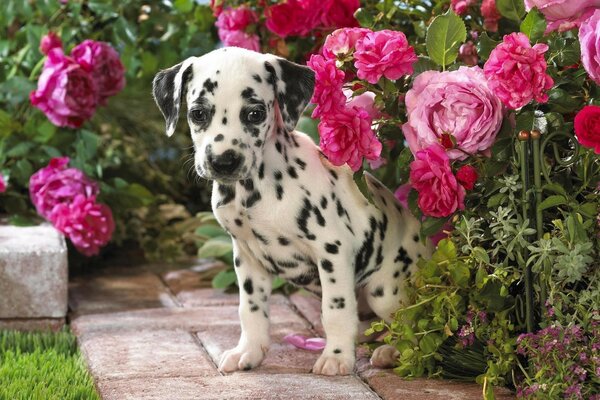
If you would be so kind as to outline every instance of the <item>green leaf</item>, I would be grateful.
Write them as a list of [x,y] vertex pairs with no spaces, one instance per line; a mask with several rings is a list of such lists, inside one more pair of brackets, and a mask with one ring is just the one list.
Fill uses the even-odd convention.
[[219,226],[217,225],[208,224],[200,226],[196,229],[195,234],[206,238],[213,238],[219,236],[225,236],[226,232]]
[[496,0],[496,6],[501,15],[509,19],[519,22],[526,12],[523,0]]
[[555,183],[548,183],[544,185],[543,185],[542,189],[550,191],[559,194],[567,196],[566,195],[566,191],[562,185]]
[[144,206],[151,204],[154,200],[154,196],[152,194],[147,188],[142,185],[137,183],[132,183],[134,184],[129,185],[127,189],[127,193],[131,196],[138,199],[140,203]]
[[543,36],[546,29],[547,25],[546,21],[543,15],[535,8],[532,8],[526,17],[521,24],[520,28],[521,32],[525,33],[529,38],[531,42],[535,43]]
[[483,248],[478,246],[474,248],[473,249],[473,255],[477,260],[482,262],[486,264],[490,264],[490,259],[488,254],[487,251]]
[[461,262],[457,262],[451,264],[448,268],[451,278],[455,285],[464,288],[466,288],[468,285],[470,277],[470,271],[468,267],[465,263]]
[[232,245],[230,236],[220,236],[218,237],[212,238],[204,243],[202,247],[198,251],[198,257],[203,258],[216,258],[224,256],[228,254],[232,249]]
[[567,203],[567,199],[564,196],[560,195],[553,195],[548,197],[542,201],[538,208],[539,210],[543,210],[560,205],[563,205]]
[[191,12],[194,6],[194,1],[192,0],[175,0],[174,5],[175,8],[179,11],[183,13],[186,13]]
[[487,60],[491,52],[500,42],[492,39],[488,36],[487,32],[484,31],[479,37],[477,48],[477,53],[479,57],[483,60]]
[[234,270],[225,270],[221,271],[213,278],[212,283],[212,287],[220,289],[224,289],[232,285],[236,282],[236,275]]
[[420,56],[419,55],[418,60],[414,65],[413,63],[413,79],[418,75],[423,72],[430,70],[437,70],[438,68],[435,62],[430,59],[430,58],[424,56]]
[[421,234],[425,236],[431,236],[439,232],[448,220],[448,218],[439,218],[427,217],[423,222],[421,226]]
[[492,209],[494,209],[504,201],[507,196],[505,193],[497,193],[489,198],[487,202],[487,208]]
[[450,10],[446,13],[436,17],[428,28],[426,40],[426,46],[429,57],[444,69],[450,64],[454,62],[458,55],[459,46],[466,40],[467,33],[465,25],[461,18]]
[[272,290],[275,290],[281,287],[286,284],[286,280],[280,277],[275,277],[272,282]]

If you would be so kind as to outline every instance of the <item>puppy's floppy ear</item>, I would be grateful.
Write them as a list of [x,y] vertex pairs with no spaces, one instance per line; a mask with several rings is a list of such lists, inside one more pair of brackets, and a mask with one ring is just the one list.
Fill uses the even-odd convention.
[[193,76],[193,62],[196,57],[190,57],[184,61],[168,69],[160,71],[155,77],[153,81],[153,96],[155,101],[163,115],[166,121],[166,134],[171,137],[175,130],[179,116],[179,112],[182,99],[185,95],[188,83]]
[[294,130],[302,113],[312,97],[315,83],[315,72],[307,66],[303,66],[275,56],[269,55],[268,59],[265,63],[265,67],[269,74],[269,81],[273,84],[277,100],[286,130],[290,131]]

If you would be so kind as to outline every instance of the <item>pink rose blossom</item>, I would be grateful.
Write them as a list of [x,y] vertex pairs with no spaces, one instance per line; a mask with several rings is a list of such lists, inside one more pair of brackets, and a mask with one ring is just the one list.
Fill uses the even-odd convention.
[[600,0],[579,0],[575,1],[569,0],[525,0],[526,11],[528,11],[535,7],[544,15],[548,24],[546,30],[546,34],[557,29],[560,33],[575,28],[576,28],[592,14],[596,8],[600,7]]
[[311,338],[298,334],[289,334],[284,337],[283,340],[288,343],[298,348],[306,350],[315,351],[319,351],[325,348],[326,342],[325,338]]
[[372,160],[376,160],[379,156],[382,149],[382,145],[374,134],[371,128],[371,119],[367,111],[361,108],[340,107],[320,122],[318,127],[320,135],[320,146],[322,150],[332,163],[339,166],[346,163],[351,167],[353,171],[357,171],[361,167],[363,157]]
[[243,48],[254,51],[259,52],[260,50],[260,41],[258,35],[246,33],[245,31],[231,31],[223,40],[222,38],[223,45]]
[[65,56],[60,48],[55,48],[49,51],[43,70],[38,80],[38,89],[30,93],[30,103],[44,112],[50,121],[57,126],[76,128],[80,127],[84,121],[92,117],[97,105],[97,86],[91,74],[71,57]]
[[338,108],[344,105],[346,98],[342,90],[345,75],[344,72],[336,68],[335,60],[331,59],[327,59],[320,55],[313,54],[307,64],[311,68],[315,71],[315,88],[311,102],[317,105],[312,115],[315,118],[331,113]]
[[342,28],[333,32],[329,35],[327,37],[323,47],[324,51],[324,54],[332,54],[335,56],[342,54],[346,54],[353,50],[357,41],[362,38],[368,33],[372,32],[371,30],[364,28]]
[[474,0],[451,0],[451,9],[458,15],[462,15],[467,12],[468,7],[472,5],[474,2]]
[[412,46],[410,46],[404,33],[397,31],[384,30],[380,31],[367,33],[364,37],[356,42],[356,50],[354,54],[355,62],[354,64],[358,71],[357,76],[375,85],[383,75],[388,79],[395,80],[405,75],[413,74],[413,64],[417,61],[417,57]]
[[60,38],[55,32],[50,32],[41,38],[39,50],[42,54],[47,55],[49,51],[55,48],[62,48],[63,44]]
[[582,23],[579,32],[579,38],[581,50],[581,58],[583,66],[590,78],[600,85],[600,9],[597,9],[589,19]]
[[349,89],[344,89],[343,92],[346,97],[347,101],[347,107],[353,107],[362,108],[366,110],[371,118],[372,119],[376,119],[381,118],[382,114],[379,109],[377,109],[374,102],[375,98],[375,94],[373,92],[367,91],[357,96],[353,96],[354,92]]
[[54,218],[53,223],[58,230],[70,239],[79,252],[87,256],[92,256],[98,254],[101,247],[107,244],[110,240],[115,227],[113,217],[110,208],[103,204],[96,203],[95,197],[87,197],[81,194],[75,196],[71,202],[58,204],[53,213]]
[[503,120],[503,108],[501,102],[490,90],[480,67],[461,67],[457,70],[444,72],[432,71],[424,72],[415,78],[412,89],[407,92],[405,101],[407,110],[408,121],[402,127],[405,137],[413,154],[425,149],[434,144],[444,144],[448,149],[448,156],[452,159],[465,159],[468,155],[488,150],[494,142]]
[[214,25],[218,28],[218,36],[225,46],[236,46],[254,50],[259,47],[258,42],[258,36],[253,34],[249,34],[245,32],[246,28],[250,25],[258,22],[258,17],[255,12],[245,6],[241,6],[236,8],[228,8],[221,12]]
[[93,78],[96,84],[97,90],[98,101],[100,105],[105,105],[108,98],[117,94],[125,87],[125,70],[123,65],[120,60],[119,55],[115,49],[107,43],[90,40],[85,40],[72,50],[71,55],[83,68],[91,72]]
[[432,145],[426,149],[416,152],[415,159],[410,166],[410,182],[415,190],[418,192],[418,205],[422,212],[426,215],[434,217],[445,217],[449,216],[459,209],[464,209],[464,204],[465,190],[457,181],[451,170],[449,159],[443,147],[439,145]]
[[265,12],[267,29],[283,38],[290,36],[306,36],[315,28],[319,25],[322,11],[327,4],[322,0],[287,0],[287,1],[276,4],[267,8]]
[[0,176],[0,193],[4,193],[6,191],[7,185],[4,177],[1,173]]
[[321,23],[323,27],[328,28],[355,27],[359,25],[358,22],[354,16],[355,11],[360,7],[360,0],[324,0],[326,5],[322,11],[321,18]]
[[456,176],[457,180],[464,188],[468,190],[472,190],[478,178],[478,174],[476,169],[470,165],[464,165],[457,170]]
[[396,198],[402,206],[406,209],[408,209],[408,198],[409,194],[412,189],[412,186],[409,182],[398,187],[394,193],[394,194]]
[[66,168],[69,161],[68,157],[52,158],[49,165],[39,170],[30,177],[29,186],[30,197],[38,213],[48,220],[52,220],[53,211],[58,204],[65,203],[70,203],[78,195],[83,195],[90,197],[96,196],[99,192],[97,184],[89,179],[83,172],[75,168]]
[[487,31],[494,32],[498,32],[498,21],[500,20],[501,16],[496,6],[496,0],[483,0],[481,6],[481,13],[484,19],[484,27]]
[[460,46],[459,51],[459,57],[462,62],[470,66],[475,66],[478,62],[478,56],[476,47],[472,41],[468,41]]
[[547,66],[544,54],[548,49],[548,45],[540,43],[532,47],[527,36],[519,31],[505,36],[503,41],[492,51],[488,60],[484,66],[484,72],[489,86],[505,105],[513,109],[517,109],[526,105],[533,99],[540,103],[546,103],[549,97],[545,92],[553,87],[553,80],[546,72]]

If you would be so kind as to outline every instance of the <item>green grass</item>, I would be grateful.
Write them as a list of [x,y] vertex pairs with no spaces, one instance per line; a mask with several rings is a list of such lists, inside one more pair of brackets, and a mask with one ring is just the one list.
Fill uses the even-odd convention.
[[65,330],[57,333],[25,333],[10,331],[0,331],[0,400],[77,400],[100,399],[94,387],[93,381],[77,348],[75,337],[69,331]]

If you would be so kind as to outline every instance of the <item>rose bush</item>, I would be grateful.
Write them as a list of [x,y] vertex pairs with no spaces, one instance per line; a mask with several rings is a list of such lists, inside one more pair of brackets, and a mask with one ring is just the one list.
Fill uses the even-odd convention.
[[589,76],[598,84],[600,84],[600,9],[596,9],[587,20],[582,23],[579,32],[579,38],[581,46],[581,60],[584,67]]
[[577,139],[583,146],[588,147],[594,150],[596,154],[600,154],[600,106],[588,105],[580,110],[575,117],[574,122],[574,129]]
[[548,24],[546,29],[546,33],[556,30],[563,32],[577,27],[590,16],[596,8],[600,7],[600,0],[582,0],[578,1],[560,0],[525,0],[526,11],[530,11],[534,7],[541,11],[544,15]]

